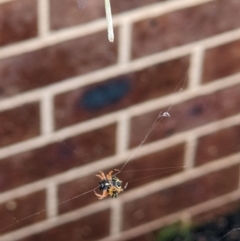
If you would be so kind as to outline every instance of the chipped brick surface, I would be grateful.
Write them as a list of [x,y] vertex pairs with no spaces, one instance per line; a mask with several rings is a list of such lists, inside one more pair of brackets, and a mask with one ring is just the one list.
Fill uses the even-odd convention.
[[40,133],[40,122],[39,103],[32,103],[30,104],[26,104],[22,106],[7,110],[0,112],[0,145],[1,147],[12,144],[32,138],[37,137]]
[[237,15],[238,17],[240,14],[240,7],[239,0],[219,0],[193,7],[182,9],[175,12],[171,12],[155,18],[147,19],[136,22],[133,27],[133,38],[132,42],[134,43],[132,51],[133,58],[137,58],[143,56],[189,43],[219,34],[240,27]]
[[1,46],[21,41],[29,39],[35,37],[37,34],[37,5],[36,0],[19,0],[17,1],[10,1],[0,5],[0,46]]
[[[185,208],[190,207],[199,203],[209,200],[227,193],[237,189],[238,185],[239,166],[236,166],[208,174],[204,176],[164,190],[154,193],[142,198],[129,202],[124,205],[124,212],[123,229],[126,230],[131,228],[157,219],[181,210]],[[228,177],[227,180],[222,176]]]

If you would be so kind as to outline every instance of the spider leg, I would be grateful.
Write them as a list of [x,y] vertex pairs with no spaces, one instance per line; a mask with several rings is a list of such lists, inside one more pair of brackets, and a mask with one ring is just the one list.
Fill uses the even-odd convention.
[[102,180],[103,180],[102,176],[100,175],[95,175],[98,177]]
[[105,174],[101,171],[98,172],[101,174],[95,175],[98,177],[102,180],[106,180],[106,178]]
[[119,169],[115,169],[111,170],[107,175],[107,179],[109,180],[112,180],[112,174],[114,171],[119,172]]
[[100,200],[106,197],[107,197],[108,193],[107,195],[107,190],[104,190],[102,194],[103,195],[101,195],[95,192],[97,191],[94,191],[95,194],[98,198]]
[[113,170],[111,171],[107,174],[107,178],[108,180],[112,180],[112,176]]

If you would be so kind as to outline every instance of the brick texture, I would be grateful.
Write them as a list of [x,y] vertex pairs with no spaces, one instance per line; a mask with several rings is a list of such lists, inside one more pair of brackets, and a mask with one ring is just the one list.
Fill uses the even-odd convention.
[[28,104],[12,109],[6,110],[0,113],[0,137],[1,135],[0,144],[1,147],[12,144],[32,138],[38,136],[40,133],[40,124],[39,103],[32,103]]
[[[240,48],[240,41],[235,41],[230,43],[226,44],[210,49],[207,50],[205,56],[204,64],[203,77],[203,83],[206,83],[217,80],[217,79],[229,76],[229,75],[234,74],[240,72],[240,68],[238,64],[237,64],[240,60],[240,51],[235,51]],[[223,61],[218,61],[223,55],[225,57],[221,60]]]
[[31,194],[14,199],[8,201],[0,205],[1,212],[0,231],[1,234],[14,230],[30,225],[43,220],[46,218],[46,212],[42,210],[46,210],[45,201],[46,196],[44,190],[36,192]]
[[[1,241],[104,240],[152,240],[154,235],[167,223],[171,224],[187,217],[192,224],[199,224],[239,208],[236,201],[240,198],[239,179],[240,151],[240,51],[240,0],[183,0],[179,1],[157,0],[111,0],[115,38],[113,43],[108,42],[104,1],[94,0],[0,0],[0,217]],[[115,200],[110,198],[98,200],[93,191],[101,192],[98,187],[100,178],[94,176],[100,171],[106,173],[116,168],[121,169],[117,176],[127,188]],[[171,116],[159,118],[167,110]],[[216,207],[212,205],[214,199]]]
[[185,144],[180,144],[154,153],[130,161],[119,175],[124,182],[128,182],[128,186],[127,190],[130,190],[140,186],[175,174],[182,171],[184,168],[184,164]]
[[189,59],[185,57],[147,68],[143,70],[131,73],[127,75],[118,77],[114,79],[88,86],[56,96],[55,103],[55,107],[56,127],[59,128],[85,120],[89,119],[121,109],[129,107],[135,104],[139,103],[172,93],[176,88],[179,81],[186,73],[189,66]]
[[[85,195],[78,197],[80,198],[73,199],[72,198],[74,197],[82,194],[97,187],[98,187],[98,183],[99,179],[97,177],[93,177],[97,174],[93,173],[89,175],[82,178],[79,178],[75,180],[59,185],[58,194],[59,202],[61,203],[64,202],[64,203],[60,205],[59,206],[59,213],[65,213],[72,210],[83,207],[89,204],[94,202],[98,202],[95,195],[93,191],[88,193]],[[68,203],[63,201],[68,200],[71,199]]]
[[68,223],[55,228],[50,229],[43,234],[37,234],[33,236],[26,238],[18,240],[19,241],[31,241],[54,240],[56,239],[60,241],[64,241],[68,239],[73,241],[82,240],[99,240],[99,238],[103,238],[109,234],[109,223],[110,225],[109,214],[110,214],[109,210],[105,210],[107,211],[102,211],[92,215],[80,219],[73,222]]
[[[187,207],[189,207],[210,199],[227,193],[237,188],[238,184],[239,166],[235,166],[230,168],[206,175],[202,177],[173,187],[150,195],[132,202],[125,204],[124,208],[124,212],[123,229],[129,229],[134,226],[148,222],[181,210]],[[228,180],[227,181],[222,178],[222,176],[227,176]],[[151,209],[148,208],[151,206]],[[221,186],[221,188],[217,187]]]
[[[99,32],[88,36],[61,43],[57,45],[45,48],[18,56],[14,56],[0,61],[0,78],[6,80],[0,85],[1,93],[3,97],[46,86],[77,75],[93,71],[110,65],[116,63],[116,44],[109,45],[103,40],[105,36],[105,32]],[[99,42],[98,43],[95,49],[92,48],[95,42]],[[108,55],[104,55],[107,51]]]
[[[228,117],[233,115],[239,113],[239,103],[240,99],[238,94],[240,90],[240,85],[235,85],[235,86],[219,91],[217,91],[211,94],[195,98],[173,106],[170,106],[173,111],[170,119],[161,119],[159,124],[154,130],[151,134],[146,142],[148,142],[171,136],[177,133],[197,127],[210,123],[219,119]],[[133,118],[132,123],[131,146],[135,146],[139,144],[143,139],[146,132],[138,131],[142,128],[146,130],[149,128],[159,115],[159,111],[156,111],[148,113]],[[167,111],[169,107],[167,107],[162,110]],[[233,98],[229,98],[230,95]]]
[[200,6],[188,8],[166,14],[162,16],[137,22],[133,27],[133,41],[134,43],[132,51],[133,57],[135,58],[150,54],[159,51],[179,46],[188,43],[206,38],[227,31],[240,27],[240,24],[237,17],[240,13],[240,6],[238,0],[219,0],[213,2],[207,3]]
[[[240,150],[240,146],[239,142],[240,136],[239,137],[240,130],[240,126],[238,125],[239,126],[234,126],[202,137],[198,140],[198,142],[196,154],[196,165],[200,165],[208,163],[211,161],[236,153]],[[229,146],[228,143],[232,143]]]
[[239,203],[238,201],[234,201],[227,204],[228,205],[223,205],[220,207],[216,207],[212,209],[211,208],[211,212],[204,212],[200,214],[193,216],[192,220],[195,225],[200,224],[206,222],[210,222],[216,219],[216,217],[218,217],[220,221],[226,215],[230,213],[234,213],[237,210],[239,210]]
[[28,39],[35,37],[37,34],[37,5],[36,0],[20,0],[16,1],[11,1],[0,5],[0,46],[1,46]]
[[[112,125],[65,140],[60,142],[37,149],[19,154],[2,160],[0,163],[1,181],[1,191],[7,190],[12,188],[48,177],[68,170],[77,167],[91,163],[97,160],[114,154],[115,150],[115,145],[113,141],[109,142],[109,138],[113,138],[115,127],[116,126]],[[44,158],[42,155],[44,152]]]

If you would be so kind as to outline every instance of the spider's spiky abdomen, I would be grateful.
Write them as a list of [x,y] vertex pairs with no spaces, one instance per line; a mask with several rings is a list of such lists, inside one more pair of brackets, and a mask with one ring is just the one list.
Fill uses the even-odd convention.
[[120,171],[116,169],[115,169],[111,171],[105,176],[105,174],[101,171],[99,171],[99,174],[95,175],[101,179],[101,180],[99,183],[99,189],[103,192],[102,195],[98,194],[94,191],[96,196],[100,199],[102,199],[108,196],[108,195],[112,197],[112,198],[116,198],[117,197],[119,193],[123,191],[122,186],[121,188],[122,181],[117,178],[116,176],[112,175],[113,171]]

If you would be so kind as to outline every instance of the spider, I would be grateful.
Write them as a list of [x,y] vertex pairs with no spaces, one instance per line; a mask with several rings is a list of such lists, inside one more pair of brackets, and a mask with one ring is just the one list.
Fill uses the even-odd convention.
[[103,191],[102,195],[99,194],[94,191],[95,195],[99,198],[97,199],[102,199],[108,196],[108,195],[112,197],[113,198],[117,198],[118,194],[123,191],[122,187],[121,186],[122,181],[115,176],[111,174],[115,171],[118,172],[120,171],[117,169],[113,169],[115,170],[111,170],[105,177],[105,174],[101,171],[98,172],[101,174],[95,175],[101,179],[101,180],[99,183],[99,188],[102,192]]

